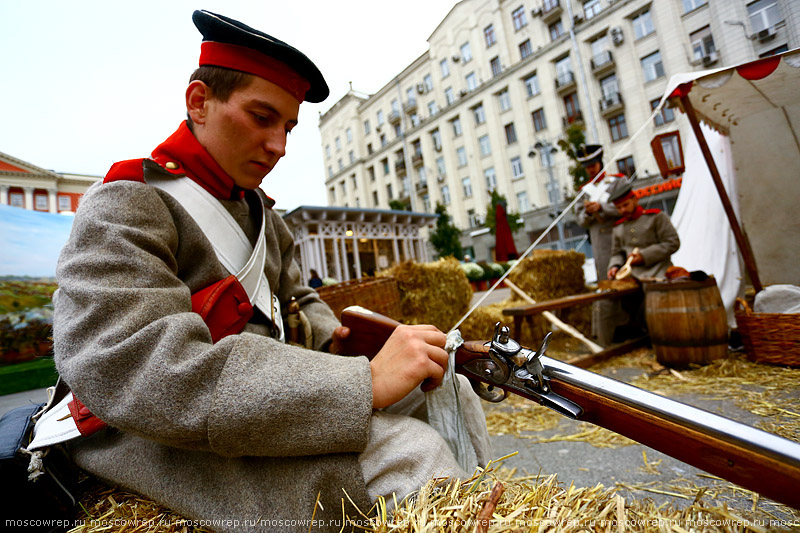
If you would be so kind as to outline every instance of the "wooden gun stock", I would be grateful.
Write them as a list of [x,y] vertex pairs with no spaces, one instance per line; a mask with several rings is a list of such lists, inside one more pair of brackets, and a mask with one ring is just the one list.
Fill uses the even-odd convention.
[[[606,428],[691,465],[782,503],[800,509],[800,444],[711,413],[573,366],[542,355],[541,361],[552,392],[581,408],[578,419]],[[374,357],[399,323],[385,316],[356,308],[349,308],[342,311],[341,322],[352,330],[342,350],[347,355],[363,355]],[[466,341],[456,353],[456,371],[475,381],[490,382],[477,373],[468,371],[464,366],[473,360],[488,358],[489,342]],[[541,403],[537,396],[524,388],[494,383],[494,386]]]

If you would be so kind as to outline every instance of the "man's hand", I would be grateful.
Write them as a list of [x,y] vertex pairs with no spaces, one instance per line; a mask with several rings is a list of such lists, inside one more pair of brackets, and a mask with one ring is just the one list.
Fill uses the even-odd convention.
[[349,337],[350,333],[350,328],[343,326],[339,326],[332,332],[332,341],[328,350],[331,354],[341,354],[343,351],[341,342]]
[[448,353],[444,350],[446,335],[432,325],[400,325],[394,331],[383,347],[370,363],[373,392],[373,409],[386,407],[402,399],[417,386],[422,383],[422,389],[426,391],[431,390],[441,384],[448,361]]
[[630,262],[631,265],[639,265],[644,264],[644,259],[640,252],[639,253],[638,248],[634,251],[633,251],[629,257],[631,261]]
[[607,274],[607,278],[610,280],[614,280],[617,273],[619,269],[619,267],[611,267],[610,269],[609,267]]
[[594,214],[600,211],[601,207],[600,203],[596,202],[587,201],[585,202],[584,203],[584,207],[587,214]]

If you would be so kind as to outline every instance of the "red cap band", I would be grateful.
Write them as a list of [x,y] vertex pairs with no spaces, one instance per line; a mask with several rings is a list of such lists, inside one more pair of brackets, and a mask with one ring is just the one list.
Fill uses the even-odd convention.
[[621,197],[613,200],[614,205],[615,204],[620,203],[627,200],[632,198],[636,198],[636,194],[632,191],[629,192],[629,193],[624,196]]
[[284,63],[247,47],[232,44],[209,41],[203,41],[201,45],[201,51],[199,65],[217,66],[236,70],[252,74],[274,83],[294,96],[301,103],[305,98],[306,93],[310,88],[311,84]]

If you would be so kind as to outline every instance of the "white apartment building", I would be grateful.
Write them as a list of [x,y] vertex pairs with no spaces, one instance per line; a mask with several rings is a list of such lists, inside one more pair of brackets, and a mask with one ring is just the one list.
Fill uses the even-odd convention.
[[[319,118],[329,206],[389,209],[390,200],[403,200],[413,212],[432,213],[437,202],[443,203],[462,233],[462,245],[480,259],[490,259],[492,242],[481,228],[492,189],[507,197],[509,210],[520,212],[526,227],[514,236],[522,252],[552,220],[553,211],[573,190],[568,168],[572,163],[560,150],[552,154],[552,170],[536,145],[556,144],[566,126],[577,121],[584,124],[587,142],[603,145],[610,170],[636,176],[643,186],[662,180],[649,143],[657,135],[691,136],[688,120],[669,108],[650,118],[671,75],[744,62],[797,47],[800,40],[800,0],[464,0],[457,3],[428,38],[429,49],[372,96],[350,92]],[[585,233],[567,219],[563,229],[570,248],[578,245]],[[669,210],[676,191],[654,198]]]

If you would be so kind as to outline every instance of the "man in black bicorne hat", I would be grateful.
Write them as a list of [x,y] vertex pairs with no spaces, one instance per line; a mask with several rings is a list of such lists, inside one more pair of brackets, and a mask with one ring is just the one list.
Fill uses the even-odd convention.
[[[598,280],[605,280],[611,248],[611,234],[614,223],[620,215],[615,206],[607,198],[607,190],[619,180],[626,177],[622,174],[603,174],[594,183],[593,189],[599,193],[592,198],[587,198],[577,212],[577,220],[580,225],[588,230]],[[593,304],[593,332],[600,344],[607,345],[613,342],[614,327],[625,320],[618,303],[613,301],[599,301]],[[577,157],[592,181],[603,169],[603,148],[599,145],[582,145],[577,151]]]
[[[343,508],[350,500],[366,513],[378,497],[400,500],[434,476],[464,476],[476,465],[491,459],[485,422],[478,398],[468,386],[461,386],[461,401],[474,451],[475,465],[460,467],[446,441],[428,423],[421,383],[428,389],[441,383],[448,358],[444,333],[432,326],[400,326],[374,358],[340,356],[327,352],[349,333],[313,289],[306,285],[295,259],[293,235],[258,186],[286,152],[287,136],[297,124],[300,103],[324,101],[330,91],[316,65],[294,47],[237,21],[206,11],[196,11],[192,18],[203,36],[199,64],[185,92],[187,120],[147,158],[117,162],[83,197],[57,269],[59,289],[55,295],[54,348],[57,369],[77,400],[75,423],[83,435],[67,445],[77,465],[109,483],[146,495],[191,519],[207,521],[220,531],[296,529],[300,521],[316,517],[315,529],[341,531]],[[295,300],[312,325],[303,347],[283,342],[290,300]]]

